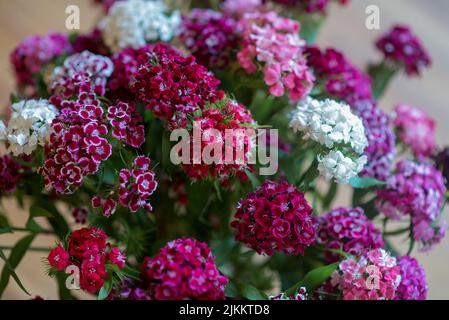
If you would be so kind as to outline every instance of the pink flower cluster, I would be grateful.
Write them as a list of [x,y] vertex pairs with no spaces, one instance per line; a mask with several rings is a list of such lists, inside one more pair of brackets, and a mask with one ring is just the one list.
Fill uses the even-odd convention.
[[[299,6],[305,11],[308,13],[322,12],[326,12],[325,11],[330,2],[330,0],[271,0],[274,2],[283,5],[291,7]],[[349,0],[338,0],[339,3],[343,5],[349,2]]]
[[36,82],[34,76],[41,71],[42,67],[56,57],[61,55],[70,53],[72,49],[66,34],[52,32],[43,36],[31,36],[24,39],[12,52],[10,56],[10,60],[14,68],[17,84],[20,86],[30,86],[35,90]]
[[[203,154],[205,148],[209,148],[213,146],[222,150],[222,156],[221,163],[217,163],[207,164],[201,156],[201,164],[194,164],[193,159],[187,164],[183,164],[183,168],[187,175],[193,180],[201,180],[210,176],[218,178],[223,187],[229,186],[231,176],[235,176],[245,183],[248,179],[245,170],[250,170],[252,166],[248,164],[249,155],[253,147],[252,137],[246,132],[242,132],[242,135],[233,139],[233,144],[230,151],[226,149],[225,140],[226,130],[231,129],[237,130],[246,128],[245,125],[255,123],[249,111],[242,105],[232,100],[227,100],[225,104],[220,108],[216,108],[204,110],[201,115],[193,119],[200,126],[195,129],[201,129],[203,133],[201,148],[201,154],[199,156]],[[232,159],[232,163],[226,163],[227,152],[232,152],[227,159]],[[195,152],[191,143],[191,157],[195,157]],[[243,158],[239,158],[238,150],[243,151]]]
[[387,33],[380,38],[376,43],[377,48],[383,52],[385,58],[399,64],[404,67],[407,74],[410,75],[419,75],[423,68],[430,66],[431,60],[426,50],[423,46],[419,38],[412,33],[410,27],[403,25],[396,25]]
[[43,176],[46,187],[52,187],[59,193],[71,193],[81,185],[85,176],[93,174],[97,172],[101,163],[109,158],[112,153],[112,147],[105,137],[109,131],[103,120],[103,110],[100,103],[93,92],[81,92],[76,100],[64,100],[56,96],[51,97],[51,102],[60,110],[60,114],[53,122],[52,126],[53,132],[50,134],[49,141],[44,147],[46,158],[42,167],[38,169],[38,173]]
[[398,104],[394,110],[394,125],[396,129],[398,138],[406,145],[410,147],[413,154],[417,157],[428,157],[432,155],[436,148],[435,133],[436,128],[435,121],[426,114],[425,112],[407,104]]
[[337,250],[341,250],[352,255],[360,255],[369,250],[383,247],[384,243],[381,232],[375,226],[366,216],[362,208],[338,208],[331,211],[323,216],[319,217],[319,225],[317,235],[317,242],[324,245],[327,250],[325,252],[325,259],[329,262],[334,262],[340,260],[340,254],[329,251],[329,249]]
[[109,107],[106,116],[112,128],[111,132],[112,136],[119,140],[123,140],[129,145],[135,148],[139,148],[145,141],[145,131],[143,125],[139,125],[137,124],[143,120],[134,103],[127,103],[119,101],[116,105]]
[[108,237],[101,228],[83,228],[71,233],[67,241],[67,249],[60,245],[53,249],[49,254],[47,259],[51,267],[59,271],[65,270],[67,267],[72,265],[78,267],[80,271],[80,288],[94,294],[98,292],[103,285],[108,275],[106,268],[106,264],[115,264],[122,270],[126,261],[126,256],[119,248],[111,246],[108,242]]
[[64,63],[62,67],[57,67],[53,72],[51,90],[54,94],[59,95],[65,98],[69,98],[76,96],[82,92],[85,86],[92,86],[92,91],[101,96],[105,94],[105,90],[107,79],[111,74],[113,70],[113,62],[108,58],[100,55],[96,55],[88,51],[82,51],[84,52],[75,54],[65,59]]
[[14,192],[18,183],[22,177],[25,171],[25,167],[16,162],[10,155],[4,155],[0,157],[0,191],[9,192]]
[[93,208],[100,208],[102,209],[102,213],[104,217],[108,218],[115,213],[117,206],[117,202],[111,197],[106,198],[108,199],[104,199],[99,196],[93,196],[91,200],[91,204]]
[[142,267],[142,279],[148,284],[147,289],[153,298],[159,300],[183,300],[187,299],[214,300],[224,299],[224,288],[227,283],[227,278],[220,273],[215,264],[215,258],[207,244],[190,238],[181,238],[168,243],[154,258],[145,257]]
[[245,199],[241,199],[238,204],[234,219],[231,224],[236,233],[236,240],[241,241],[260,254],[272,255],[276,252],[283,252],[290,255],[294,255],[303,254],[305,248],[315,243],[315,239],[317,227],[317,220],[312,214],[313,210],[307,202],[304,196],[296,187],[285,182],[279,183],[267,180],[253,192],[249,193]]
[[216,11],[204,9],[193,9],[188,16],[183,18],[182,27],[180,35],[180,40],[195,57],[199,63],[209,68],[218,68],[223,69],[232,61],[233,50],[238,47],[239,41],[239,26],[236,20],[221,13]]
[[425,300],[427,296],[427,285],[425,272],[423,268],[416,259],[408,256],[405,256],[398,258],[398,265],[400,269],[401,279],[401,283],[397,289],[395,299],[398,300]]
[[353,258],[348,258],[339,263],[339,268],[332,275],[330,281],[331,285],[341,292],[343,300],[391,300],[395,298],[397,289],[401,281],[401,276],[400,269],[395,258],[391,256],[385,251],[379,248],[367,252],[357,259]]
[[147,62],[139,67],[137,72],[133,75],[130,83],[132,92],[136,94],[137,98],[141,101],[147,104],[147,108],[153,111],[155,115],[167,121],[170,128],[175,128],[184,127],[187,123],[187,115],[204,107],[206,103],[213,103],[224,97],[224,93],[216,88],[220,82],[206,68],[196,63],[193,56],[184,56],[174,48],[168,45],[162,44],[157,44],[149,53],[145,53],[147,58]]
[[148,200],[149,197],[153,194],[157,187],[157,183],[155,179],[155,174],[150,168],[151,160],[144,156],[137,156],[133,162],[133,167],[131,170],[125,169],[120,170],[119,177],[119,190],[118,188],[119,201],[121,205],[128,208],[132,212],[136,212],[141,208],[152,211],[152,207]]
[[445,198],[446,190],[443,177],[440,171],[428,164],[422,163],[417,163],[407,160],[402,160],[396,166],[395,174],[388,179],[388,185],[377,192],[378,199],[376,203],[377,209],[391,219],[399,219],[404,216],[410,216],[414,240],[421,242],[423,246],[421,250],[428,250],[435,244],[441,241],[445,233],[445,224],[437,225]]
[[312,88],[314,78],[307,65],[307,62],[303,55],[303,49],[305,45],[305,41],[299,37],[300,26],[298,22],[290,19],[281,17],[274,11],[268,12],[258,12],[245,14],[242,19],[243,27],[243,46],[237,55],[238,62],[245,71],[250,74],[254,73],[258,71],[258,65],[262,65],[265,83],[269,88],[270,93],[274,96],[283,96],[287,90],[291,101],[298,101],[308,95]]

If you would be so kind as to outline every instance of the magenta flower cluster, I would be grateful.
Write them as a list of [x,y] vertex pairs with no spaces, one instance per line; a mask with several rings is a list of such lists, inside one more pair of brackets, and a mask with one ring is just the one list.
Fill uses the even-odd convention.
[[[326,8],[327,8],[331,1],[329,0],[272,0],[273,2],[290,7],[299,7],[308,13],[325,12]],[[350,1],[348,0],[338,0],[339,3],[343,5],[348,3]]]
[[394,124],[399,140],[409,147],[415,157],[428,157],[432,155],[436,149],[435,132],[436,128],[435,121],[431,118],[423,111],[407,104],[398,104],[394,110]]
[[9,192],[13,192],[16,190],[17,184],[21,179],[23,174],[26,170],[26,168],[18,163],[9,155],[0,156],[0,191]]
[[196,63],[193,56],[184,56],[174,48],[168,45],[162,44],[157,44],[150,53],[145,53],[147,58],[147,62],[139,67],[137,72],[133,74],[130,85],[133,93],[135,93],[138,99],[146,104],[148,109],[152,110],[155,115],[167,121],[170,128],[175,128],[184,127],[187,123],[187,115],[199,109],[202,109],[206,103],[212,103],[223,98],[224,94],[221,90],[217,90],[217,86],[221,82],[213,76],[206,68]]
[[384,250],[379,248],[367,252],[358,258],[349,258],[340,262],[338,269],[332,275],[330,282],[332,286],[340,292],[343,300],[391,300],[395,298],[398,287],[401,282],[401,275],[400,268],[397,264],[396,258],[392,257]]
[[388,180],[388,184],[377,192],[378,198],[376,203],[377,209],[389,218],[397,220],[405,216],[409,216],[411,220],[411,225],[414,240],[422,243],[422,250],[428,250],[435,244],[439,243],[445,234],[445,223],[439,226],[438,221],[445,198],[446,189],[443,177],[440,171],[439,171],[431,165],[424,163],[417,163],[407,160],[402,160],[396,166],[395,172]]
[[409,26],[402,25],[396,25],[387,33],[380,38],[376,43],[377,48],[383,52],[385,58],[388,60],[398,64],[403,67],[408,75],[419,75],[423,68],[430,66],[431,60],[426,50],[423,46],[419,38],[413,34]]
[[234,18],[226,16],[221,12],[214,11],[209,9],[193,9],[188,16],[183,17],[182,27],[180,35],[180,40],[197,60],[201,64],[209,68],[218,68],[223,69],[231,62],[234,51],[238,46],[240,41],[239,34],[239,24]]
[[245,199],[241,199],[238,204],[234,219],[231,223],[232,228],[234,228],[236,233],[236,240],[243,242],[249,247],[261,254],[272,255],[276,252],[283,252],[290,255],[294,255],[303,254],[305,248],[315,243],[315,238],[317,227],[317,220],[312,214],[313,210],[307,202],[303,194],[296,187],[285,182],[279,183],[267,180],[263,184],[254,191],[248,194]]
[[124,141],[129,145],[135,148],[139,148],[145,141],[145,133],[144,126],[140,124],[143,120],[134,103],[127,103],[119,101],[117,104],[109,107],[107,113],[106,117],[112,129],[111,133],[114,138]]
[[362,208],[345,208],[341,207],[333,210],[323,216],[319,216],[319,225],[317,233],[317,242],[325,246],[325,259],[329,262],[334,262],[340,260],[340,255],[336,252],[329,251],[332,250],[341,250],[352,255],[358,256],[369,250],[383,247],[384,243],[381,232],[375,226],[366,216]]
[[258,71],[260,65],[264,76],[264,82],[269,88],[269,92],[274,96],[283,96],[287,91],[289,98],[293,101],[298,101],[308,95],[312,88],[314,78],[307,65],[307,62],[303,55],[303,50],[305,45],[305,41],[299,37],[300,26],[298,22],[287,18],[283,18],[273,11],[267,12],[246,13],[241,20],[243,24],[243,46],[236,56],[240,65],[247,73],[252,74]]
[[425,272],[423,268],[416,259],[408,256],[405,256],[398,258],[397,263],[400,269],[401,279],[401,283],[397,289],[395,299],[398,300],[425,300],[427,296],[427,285]]
[[160,250],[159,254],[152,258],[148,257],[145,258],[142,266],[142,278],[147,284],[146,288],[152,298],[159,300],[183,300],[188,299],[211,300],[225,299],[224,288],[228,281],[226,277],[221,275],[215,263],[215,258],[207,244],[191,238],[182,238],[170,242]]

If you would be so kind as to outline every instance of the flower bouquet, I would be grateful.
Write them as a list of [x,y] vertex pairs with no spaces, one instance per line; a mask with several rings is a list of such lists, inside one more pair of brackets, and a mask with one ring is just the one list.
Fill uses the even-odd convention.
[[[435,122],[423,111],[404,103],[398,105],[390,116],[377,105],[392,78],[401,72],[417,77],[431,62],[424,46],[407,25],[396,25],[375,43],[384,58],[371,64],[365,71],[354,65],[339,49],[318,47],[313,42],[329,10],[329,0],[225,0],[219,1],[103,0],[104,15],[90,33],[53,33],[25,38],[10,55],[17,85],[4,121],[0,122],[0,138],[3,154],[0,158],[0,196],[13,198],[30,215],[25,226],[12,225],[5,210],[0,211],[0,234],[23,231],[25,235],[13,247],[0,246],[0,259],[5,260],[0,285],[0,297],[10,279],[28,293],[15,269],[27,251],[44,250],[42,268],[58,283],[60,299],[76,299],[78,289],[102,299],[158,300],[205,299],[262,299],[285,300],[338,299],[425,299],[428,291],[423,267],[410,255],[413,249],[430,250],[443,238],[446,226],[440,215],[446,201],[449,149],[440,151],[435,142]],[[35,248],[32,241],[40,234],[52,235],[57,243],[53,247]],[[344,184],[353,197],[346,207],[335,206],[336,195]],[[410,247],[406,252],[398,251],[392,238],[403,235]]]

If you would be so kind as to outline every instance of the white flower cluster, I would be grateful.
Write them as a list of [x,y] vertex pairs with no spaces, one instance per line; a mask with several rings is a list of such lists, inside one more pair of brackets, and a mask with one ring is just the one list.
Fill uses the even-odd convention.
[[24,154],[29,155],[36,149],[38,144],[44,145],[50,132],[53,119],[58,115],[58,110],[46,100],[24,100],[12,105],[12,110],[11,117],[7,126],[0,120],[0,140],[7,142],[8,153],[9,152],[16,156]]
[[294,132],[303,134],[303,139],[314,141],[325,147],[328,151],[324,151],[324,154],[318,155],[318,169],[323,176],[328,179],[334,178],[338,183],[346,183],[360,172],[367,161],[367,157],[362,155],[364,150],[368,144],[362,120],[353,114],[347,104],[341,103],[328,99],[321,101],[309,98],[299,103],[293,115],[290,125]]
[[107,16],[100,21],[99,26],[102,32],[105,44],[114,52],[120,51],[121,49],[129,47],[136,49],[143,47],[148,42],[160,40],[165,41],[171,40],[175,35],[181,23],[181,16],[179,11],[174,11],[170,16],[167,12],[167,8],[162,0],[128,0],[126,1],[117,1],[110,9]]

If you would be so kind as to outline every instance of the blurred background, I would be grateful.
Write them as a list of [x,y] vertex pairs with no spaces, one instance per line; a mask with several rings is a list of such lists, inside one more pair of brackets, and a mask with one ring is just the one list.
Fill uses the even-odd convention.
[[[429,52],[433,61],[432,67],[424,72],[421,78],[406,79],[405,76],[396,77],[379,105],[385,110],[391,110],[398,102],[405,102],[425,110],[429,115],[437,120],[437,141],[440,146],[449,145],[448,125],[449,121],[449,51],[447,15],[449,11],[449,1],[445,0],[422,1],[418,0],[351,0],[346,7],[334,6],[330,8],[327,20],[317,40],[319,46],[333,46],[344,52],[357,66],[364,67],[368,62],[379,61],[380,56],[374,49],[373,40],[397,22],[410,24]],[[9,63],[9,54],[24,37],[36,34],[44,34],[51,30],[56,31],[65,31],[66,9],[68,5],[78,5],[81,13],[81,32],[91,30],[101,15],[101,9],[93,4],[93,0],[0,0],[0,106],[3,110],[8,104],[10,94],[14,87],[14,80]],[[426,270],[429,287],[428,299],[449,299],[449,235],[429,253],[412,253],[423,265]],[[24,285],[33,296],[38,295],[46,299],[57,299],[57,292],[55,282],[48,277],[42,259],[46,253],[29,251],[16,270]],[[14,225],[21,226],[25,224],[28,213],[20,210],[14,202],[2,200],[2,204]],[[377,5],[380,9],[380,30],[368,30],[365,26],[365,8],[369,5]],[[30,299],[11,281],[2,299]],[[16,232],[12,235],[1,235],[0,246],[12,246],[22,235]],[[45,236],[39,236],[33,241],[33,246],[53,246],[54,238]],[[402,252],[406,251],[407,244],[400,238],[395,242]],[[448,219],[448,208],[443,215]],[[338,202],[344,204],[344,198]],[[0,269],[4,263],[0,260]]]

